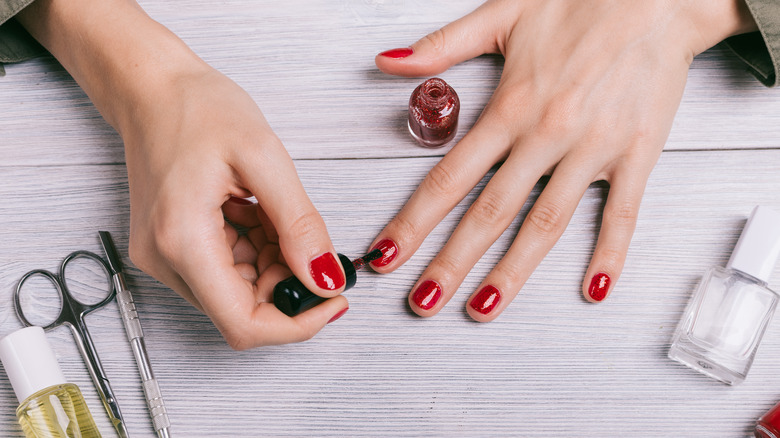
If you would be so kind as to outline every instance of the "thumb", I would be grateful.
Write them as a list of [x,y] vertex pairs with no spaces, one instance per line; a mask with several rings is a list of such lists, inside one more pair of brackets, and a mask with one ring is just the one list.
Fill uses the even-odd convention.
[[346,280],[343,268],[330,240],[324,221],[308,197],[298,177],[292,161],[284,148],[274,135],[267,143],[263,154],[245,154],[241,164],[234,166],[242,182],[253,194],[278,234],[278,242],[285,261],[295,276],[311,291],[320,296],[331,297],[343,291]]
[[497,31],[505,26],[496,26],[496,20],[509,15],[500,11],[504,2],[488,2],[469,14],[427,35],[409,47],[387,50],[376,56],[375,63],[380,70],[389,74],[410,77],[436,75],[459,63],[486,53],[499,53]]

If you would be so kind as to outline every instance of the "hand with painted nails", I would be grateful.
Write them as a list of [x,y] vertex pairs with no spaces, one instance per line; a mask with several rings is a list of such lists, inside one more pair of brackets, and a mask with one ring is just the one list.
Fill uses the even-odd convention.
[[468,300],[467,311],[475,321],[492,321],[508,306],[537,266],[561,236],[589,184],[604,179],[610,186],[597,243],[582,285],[584,297],[591,302],[603,301],[614,287],[623,267],[647,179],[663,148],[683,92],[692,57],[729,36],[753,30],[757,27],[742,0],[702,0],[682,3],[657,0],[638,2],[591,0],[563,1],[533,0],[526,1],[496,0],[487,2],[472,13],[436,31],[407,48],[385,51],[375,59],[381,71],[400,76],[433,76],[455,64],[483,54],[502,54],[505,59],[501,80],[478,121],[456,146],[433,168],[403,208],[379,235],[372,246],[386,249],[386,257],[372,264],[379,273],[391,272],[409,259],[436,225],[497,163],[501,165],[458,225],[447,243],[424,271],[409,295],[409,306],[421,316],[433,316],[450,300],[470,270],[517,216],[536,183],[544,174],[551,177],[525,218],[511,247]]
[[[234,349],[301,341],[310,338],[347,308],[347,300],[339,295],[346,280],[323,221],[304,190],[289,155],[250,96],[235,83],[206,64],[166,28],[149,18],[133,0],[110,2],[87,0],[75,3],[64,0],[38,0],[18,15],[19,22],[61,62],[80,84],[109,123],[116,128],[124,141],[130,188],[130,256],[134,263],[206,313]],[[333,298],[291,319],[270,303],[273,286],[293,273],[314,293]],[[257,202],[242,199],[254,196]]]

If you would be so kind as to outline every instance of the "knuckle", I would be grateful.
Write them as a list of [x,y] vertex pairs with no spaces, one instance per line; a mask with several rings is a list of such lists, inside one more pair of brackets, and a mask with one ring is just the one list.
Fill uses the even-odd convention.
[[634,144],[645,145],[645,144],[654,142],[656,129],[652,128],[650,123],[645,121],[640,121],[634,129],[633,134],[633,140]]
[[431,193],[435,196],[443,198],[450,198],[456,192],[459,184],[459,172],[453,167],[442,161],[432,168],[423,182],[423,188]]
[[405,215],[399,214],[393,221],[393,235],[405,237],[410,236],[416,236],[421,233],[420,227],[416,223],[412,221]]
[[538,124],[537,129],[538,134],[544,138],[559,138],[565,135],[569,135],[578,128],[579,119],[576,115],[576,109],[578,105],[578,99],[572,94],[568,93],[557,97],[549,102],[542,111]]
[[438,51],[443,49],[446,43],[445,32],[441,29],[439,29],[425,36],[423,40],[432,46],[434,50]]
[[507,206],[506,197],[492,191],[488,192],[483,192],[475,201],[472,205],[470,215],[473,220],[479,225],[486,228],[495,226],[497,223],[501,222],[506,218]]
[[286,229],[290,238],[298,240],[306,238],[312,239],[320,228],[321,224],[321,217],[314,211],[308,211],[303,213],[289,223]]
[[503,279],[504,283],[519,289],[524,283],[526,279],[526,273],[521,270],[517,265],[510,263],[500,263],[495,267],[494,272],[495,275]]
[[600,248],[597,252],[596,257],[600,266],[604,269],[608,269],[614,272],[618,266],[622,266],[623,261],[625,257],[625,253],[617,248],[610,247],[608,248]]
[[302,328],[295,342],[304,342],[309,340],[313,338],[319,331],[318,327],[310,326]]
[[522,120],[527,120],[527,118],[522,118],[517,116],[528,112],[527,105],[531,98],[531,93],[525,86],[514,84],[512,86],[508,86],[501,92],[495,92],[490,101],[485,109],[485,113],[489,114],[490,118],[498,121],[500,125],[507,126],[515,126]]
[[620,226],[629,226],[633,227],[636,223],[638,218],[638,209],[636,205],[632,203],[622,203],[622,204],[609,208],[605,213],[605,218],[610,224]]
[[446,254],[440,253],[431,263],[429,267],[432,268],[435,273],[437,278],[444,280],[460,271],[461,267],[457,260]]
[[174,226],[163,225],[154,228],[152,232],[152,245],[156,252],[165,260],[170,263],[177,258],[177,245],[178,239],[176,231],[178,227]]
[[563,214],[560,208],[552,204],[543,204],[537,203],[530,211],[526,219],[526,223],[530,225],[534,231],[543,236],[557,235],[562,233],[565,226],[563,218]]
[[243,351],[252,348],[254,345],[251,343],[249,338],[243,330],[233,327],[228,328],[224,328],[222,331],[223,337],[229,346],[234,350],[239,351]]

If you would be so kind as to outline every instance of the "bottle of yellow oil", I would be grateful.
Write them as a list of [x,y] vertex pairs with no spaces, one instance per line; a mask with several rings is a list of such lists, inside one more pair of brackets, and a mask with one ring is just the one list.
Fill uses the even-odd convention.
[[101,438],[100,433],[78,387],[66,380],[41,327],[29,327],[17,331],[0,340],[0,358],[20,404],[15,412],[26,438]]

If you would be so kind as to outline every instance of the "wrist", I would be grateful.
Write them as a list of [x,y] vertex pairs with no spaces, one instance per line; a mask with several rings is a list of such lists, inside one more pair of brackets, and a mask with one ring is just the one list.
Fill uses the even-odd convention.
[[745,0],[692,0],[686,2],[685,11],[690,21],[697,31],[700,37],[694,49],[697,55],[729,37],[758,30],[757,25],[751,13]]
[[136,112],[158,100],[178,77],[211,69],[187,47],[182,41],[166,28],[149,17],[134,0],[82,0],[75,2],[68,0],[38,0],[19,14],[18,20],[40,43],[50,51],[81,86],[107,121],[121,134],[125,125],[137,116]]

